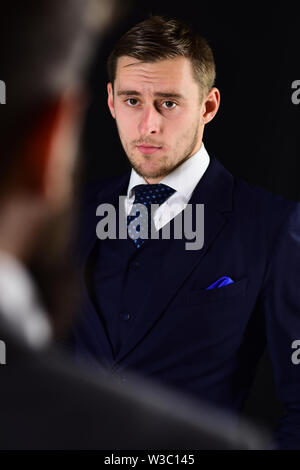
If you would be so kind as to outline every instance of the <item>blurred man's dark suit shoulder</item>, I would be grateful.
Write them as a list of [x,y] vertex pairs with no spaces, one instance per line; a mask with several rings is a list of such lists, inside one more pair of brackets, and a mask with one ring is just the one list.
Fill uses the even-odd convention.
[[173,449],[260,449],[265,440],[256,430],[246,425],[237,426],[227,417],[223,417],[215,411],[192,406],[181,397],[175,397],[164,390],[152,388],[150,384],[144,383],[135,378],[131,387],[117,384],[110,376],[96,378],[92,371],[76,367],[57,349],[47,348],[37,352],[27,347],[24,343],[9,335],[8,330],[1,325],[0,331],[1,337],[5,337],[7,350],[7,363],[0,366],[1,388],[1,417],[0,450],[81,450]]

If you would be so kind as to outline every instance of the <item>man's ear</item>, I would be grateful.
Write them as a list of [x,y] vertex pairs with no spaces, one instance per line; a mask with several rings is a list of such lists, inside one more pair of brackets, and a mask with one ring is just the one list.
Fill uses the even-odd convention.
[[45,106],[33,123],[30,131],[26,138],[24,146],[24,157],[22,165],[22,186],[29,192],[33,192],[41,198],[52,200],[56,200],[63,197],[64,193],[69,190],[71,175],[73,168],[78,141],[79,127],[80,119],[84,102],[83,96],[73,93],[63,95],[53,100]]
[[220,102],[220,93],[218,89],[214,87],[209,90],[209,91],[204,100],[202,106],[202,124],[206,124],[212,120],[216,114],[219,108]]
[[108,106],[110,110],[111,114],[115,120],[115,114],[114,102],[113,91],[113,87],[111,82],[110,81],[107,85],[108,99]]

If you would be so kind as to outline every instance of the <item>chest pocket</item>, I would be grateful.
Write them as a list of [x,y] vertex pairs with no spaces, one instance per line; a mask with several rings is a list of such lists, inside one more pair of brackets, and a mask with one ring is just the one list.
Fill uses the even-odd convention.
[[191,290],[188,294],[188,305],[202,305],[205,303],[223,302],[229,299],[235,298],[237,301],[239,296],[245,295],[248,285],[248,278],[243,278],[243,279],[225,286],[211,289],[208,290],[204,288]]

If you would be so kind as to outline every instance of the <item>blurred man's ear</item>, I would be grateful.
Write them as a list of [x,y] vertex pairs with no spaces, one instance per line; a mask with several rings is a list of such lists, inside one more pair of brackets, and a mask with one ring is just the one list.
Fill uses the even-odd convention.
[[65,204],[71,193],[73,172],[79,139],[81,118],[85,100],[82,92],[72,92],[63,95],[54,100],[46,106],[32,126],[31,131],[27,136],[24,148],[24,157],[22,161],[22,187],[35,196],[52,204],[57,205]]
[[114,119],[115,117],[114,101],[113,92],[113,87],[111,82],[110,81],[107,85],[108,99],[108,106],[113,117]]

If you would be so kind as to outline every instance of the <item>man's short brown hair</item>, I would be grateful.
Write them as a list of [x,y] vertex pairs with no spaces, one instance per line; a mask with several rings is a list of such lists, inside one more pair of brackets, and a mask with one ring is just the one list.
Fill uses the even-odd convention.
[[108,59],[107,66],[108,76],[113,85],[116,76],[117,62],[120,57],[125,56],[129,56],[144,62],[155,62],[161,60],[174,58],[180,56],[188,58],[191,62],[195,80],[199,83],[201,90],[201,96],[205,95],[214,85],[216,75],[214,57],[211,49],[208,43],[199,33],[195,32],[187,25],[176,19],[165,19],[159,16],[151,16],[151,17],[137,24],[122,36],[115,46]]

